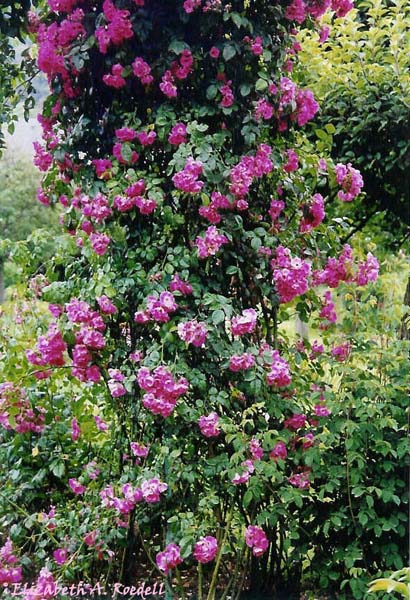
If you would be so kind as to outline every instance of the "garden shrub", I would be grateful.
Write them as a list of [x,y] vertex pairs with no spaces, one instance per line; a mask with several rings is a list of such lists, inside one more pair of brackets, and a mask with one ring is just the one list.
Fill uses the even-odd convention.
[[[1,388],[2,453],[12,468],[2,475],[1,522],[20,551],[18,560],[29,582],[53,596],[55,581],[129,583],[151,572],[166,585],[168,597],[183,598],[185,578],[210,600],[235,596],[244,588],[269,591],[300,586],[307,556],[322,569],[330,544],[330,522],[352,541],[362,523],[358,506],[346,507],[355,489],[368,483],[351,445],[349,494],[333,498],[326,513],[318,502],[345,480],[346,437],[357,423],[366,439],[365,407],[352,397],[350,362],[355,341],[347,332],[332,346],[292,340],[284,325],[296,311],[304,322],[319,318],[330,335],[335,314],[327,291],[344,282],[355,298],[378,276],[378,263],[371,252],[355,256],[350,246],[340,247],[340,222],[326,219],[326,191],[349,203],[361,194],[362,177],[353,165],[336,164],[312,151],[299,156],[294,147],[299,131],[319,110],[311,90],[297,86],[291,79],[292,62],[297,52],[296,25],[311,26],[329,7],[339,17],[350,9],[350,2],[251,2],[126,0],[122,1],[51,0],[31,17],[30,28],[37,31],[39,67],[48,75],[51,91],[41,116],[45,144],[36,146],[35,162],[44,173],[39,201],[63,210],[62,223],[67,232],[44,272],[31,278],[32,303],[21,307],[33,315],[1,342],[8,359],[1,367],[4,381]],[[339,584],[349,569],[363,566],[350,547],[346,564],[337,551],[329,578]],[[344,397],[351,408],[348,421],[332,383],[345,369]],[[7,545],[6,579],[18,581],[24,576]],[[386,503],[401,501],[401,486],[394,480]],[[318,548],[307,535],[304,520],[322,536]],[[371,406],[376,394],[372,377],[366,392]],[[379,429],[381,454],[391,441]],[[389,408],[379,407],[380,418],[391,419]],[[20,243],[20,261],[28,262]],[[404,425],[394,412],[400,434]]]
[[[318,126],[317,137],[322,141],[326,136],[326,126],[330,126],[333,133],[332,156],[345,162],[351,161],[360,169],[364,179],[366,194],[362,201],[353,207],[349,215],[353,230],[362,228],[370,220],[391,233],[390,244],[396,248],[408,241],[410,222],[409,139],[409,119],[410,93],[409,56],[410,38],[408,22],[410,15],[409,3],[405,1],[389,2],[382,0],[360,0],[354,9],[342,20],[336,21],[332,24],[324,17],[322,33],[330,28],[329,39],[303,31],[299,38],[302,47],[296,80],[305,85],[313,86],[317,98],[322,108],[317,120]],[[381,210],[383,214],[383,220],[378,219]]]

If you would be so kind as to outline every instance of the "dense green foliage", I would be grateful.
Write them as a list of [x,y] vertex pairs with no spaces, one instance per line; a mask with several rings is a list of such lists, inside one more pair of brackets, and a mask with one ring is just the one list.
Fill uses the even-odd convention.
[[0,7],[0,155],[5,145],[4,136],[5,127],[12,133],[14,129],[14,123],[17,119],[17,108],[24,110],[24,117],[28,119],[30,109],[34,108],[34,89],[32,81],[38,71],[31,53],[29,46],[23,48],[22,53],[18,49],[18,42],[22,43],[27,40],[27,13],[32,3],[28,0],[17,1],[13,0],[5,0]]
[[[179,0],[105,3],[80,0],[82,13],[70,22],[65,13],[42,6],[39,62],[48,76],[51,91],[43,110],[44,147],[37,148],[36,161],[44,171],[40,201],[61,208],[64,233],[56,237],[51,227],[24,240],[23,229],[46,213],[26,212],[25,194],[32,197],[31,179],[4,169],[3,215],[15,268],[27,287],[14,290],[0,315],[0,392],[0,496],[0,527],[12,540],[26,582],[40,581],[45,565],[52,581],[132,584],[149,576],[166,584],[168,598],[184,599],[183,578],[197,600],[237,599],[244,587],[255,593],[318,596],[318,590],[344,600],[364,600],[368,580],[405,566],[408,504],[406,463],[410,448],[407,385],[409,342],[399,339],[409,256],[385,254],[377,236],[355,235],[341,262],[341,241],[359,214],[368,215],[358,191],[343,205],[337,171],[328,154],[336,137],[336,161],[353,157],[339,145],[343,122],[335,111],[336,126],[325,120],[308,138],[300,128],[315,115],[315,100],[291,81],[288,60],[295,42],[294,24],[285,14],[288,3],[234,1],[207,11],[187,12]],[[143,378],[157,368],[169,370],[165,391],[149,393]],[[218,551],[208,562],[195,560],[197,540],[212,534]],[[158,557],[168,545],[176,543],[182,563],[165,572]],[[102,49],[99,36],[117,18],[125,38]],[[133,68],[137,53],[149,62],[153,80],[143,85]],[[159,84],[170,65],[182,77],[173,79],[177,95],[166,94]],[[256,554],[245,533],[254,526],[266,537],[266,545]],[[254,324],[235,334],[233,321],[246,309],[253,311]],[[217,412],[218,432],[204,435],[199,419]],[[207,332],[199,344],[184,335],[189,320]],[[330,287],[338,318],[327,320],[321,314]],[[200,251],[211,222],[223,239]],[[186,377],[187,386],[167,412],[170,390]],[[310,330],[303,340],[292,332],[296,314]],[[316,222],[310,210],[319,195],[327,212]],[[141,489],[166,482],[157,498],[147,500]],[[312,76],[323,92],[316,51],[312,49]],[[214,194],[225,195],[225,205],[208,218]],[[170,141],[175,124],[186,126],[181,142]],[[75,20],[84,28],[72,38],[66,35]],[[251,362],[250,367],[230,368],[245,355]],[[379,254],[382,275],[378,278],[373,254]],[[142,445],[148,454],[136,456],[135,445]],[[279,215],[273,210],[279,199],[285,200]],[[234,187],[245,182],[245,191],[237,194]],[[297,167],[288,163],[296,149]],[[355,40],[355,21],[347,21]],[[121,75],[110,72],[119,63]],[[282,99],[291,89],[291,101]]]
[[342,20],[332,25],[330,36],[325,43],[319,44],[317,34],[303,34],[299,37],[303,48],[300,54],[300,65],[297,72],[301,81],[313,87],[321,105],[321,112],[317,122],[320,129],[329,122],[335,129],[333,140],[332,155],[337,160],[350,161],[359,167],[364,178],[366,195],[362,202],[354,207],[350,216],[353,230],[360,228],[371,218],[380,227],[392,233],[389,243],[396,247],[408,240],[410,228],[410,7],[407,0],[388,2],[384,0],[363,0],[358,3],[358,9],[353,10]]
[[31,238],[25,249],[32,258],[30,267],[32,274],[43,268],[43,264],[53,253],[55,234],[59,231],[56,212],[46,211],[36,200],[36,191],[39,185],[39,179],[38,172],[28,158],[12,156],[10,152],[4,156],[0,162],[0,271],[5,270],[4,277],[4,284],[6,288],[20,281],[23,275],[19,269],[17,263],[9,260],[8,257],[20,251],[17,242]]
[[373,581],[368,592],[373,593],[381,591],[391,595],[393,593],[407,600],[410,599],[410,566],[390,574],[392,575],[388,578],[384,578]]

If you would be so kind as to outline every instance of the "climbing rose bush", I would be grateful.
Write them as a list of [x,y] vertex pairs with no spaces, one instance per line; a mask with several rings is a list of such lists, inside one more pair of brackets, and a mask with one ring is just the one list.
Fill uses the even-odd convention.
[[[137,552],[155,566],[171,592],[179,583],[177,568],[189,570],[203,564],[209,600],[215,598],[221,555],[242,575],[227,582],[234,592],[251,572],[250,587],[255,583],[255,561],[265,554],[265,573],[275,571],[276,518],[271,495],[295,489],[308,491],[316,476],[308,455],[329,415],[324,394],[318,402],[311,385],[322,387],[324,372],[311,362],[309,372],[299,373],[296,362],[297,352],[281,337],[280,324],[288,306],[334,323],[331,301],[323,287],[336,289],[341,281],[363,285],[377,278],[377,260],[370,254],[363,263],[346,244],[341,255],[337,236],[328,235],[326,219],[326,172],[337,179],[339,200],[350,202],[360,194],[362,177],[350,164],[333,166],[321,156],[297,154],[297,130],[310,123],[320,108],[311,90],[299,88],[291,79],[292,63],[298,58],[297,26],[319,27],[318,20],[328,9],[341,18],[351,7],[350,2],[225,2],[221,0],[127,0],[121,1],[51,0],[39,10],[37,24],[38,66],[47,77],[51,92],[39,117],[44,141],[36,146],[36,163],[44,175],[37,199],[59,210],[68,239],[63,257],[56,256],[37,295],[51,310],[39,336],[26,351],[25,376],[17,387],[7,382],[1,385],[1,426],[20,434],[29,431],[53,446],[63,435],[66,453],[53,463],[48,498],[42,498],[40,525],[47,538],[38,562],[37,591],[62,576],[75,578],[95,560],[114,577],[131,580]],[[326,352],[329,360],[346,361],[351,347],[347,341],[336,348],[312,347],[312,354]],[[53,397],[63,388],[65,401],[57,415],[52,414]],[[48,398],[29,412],[25,396]],[[71,521],[63,527],[64,498],[69,498]]]

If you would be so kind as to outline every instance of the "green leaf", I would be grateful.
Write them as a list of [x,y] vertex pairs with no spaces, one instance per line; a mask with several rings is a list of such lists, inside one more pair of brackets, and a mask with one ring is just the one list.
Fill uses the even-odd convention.
[[212,100],[215,99],[218,92],[218,87],[215,85],[211,85],[207,87],[206,96],[208,100]]
[[227,44],[224,46],[223,53],[223,57],[225,61],[229,61],[230,60],[235,56],[237,52],[235,46],[232,44]]
[[252,490],[248,489],[245,493],[243,499],[243,504],[244,508],[247,508],[252,500],[253,499],[253,495]]
[[221,323],[225,320],[225,312],[219,309],[212,313],[212,323],[215,325],[217,325]]
[[256,82],[255,87],[256,91],[261,92],[265,91],[268,87],[268,83],[266,80],[259,78]]

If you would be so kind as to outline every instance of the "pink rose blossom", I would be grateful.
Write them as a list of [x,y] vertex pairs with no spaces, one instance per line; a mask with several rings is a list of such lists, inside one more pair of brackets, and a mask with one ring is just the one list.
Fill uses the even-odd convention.
[[269,542],[264,531],[260,527],[251,525],[246,528],[245,539],[246,545],[251,548],[253,555],[257,557],[262,555],[267,549],[269,545]]
[[111,73],[103,75],[103,81],[107,86],[112,87],[118,89],[123,87],[126,85],[126,81],[123,76],[123,66],[118,63],[113,65],[111,69]]
[[118,311],[116,307],[107,296],[103,295],[100,297],[96,298],[98,304],[102,312],[106,314],[114,314]]
[[169,135],[168,140],[171,145],[179,145],[187,142],[186,141],[187,129],[185,124],[181,123],[177,123],[177,124],[173,126]]
[[290,173],[296,171],[299,167],[298,155],[297,154],[293,149],[290,149],[286,151],[287,161],[283,168],[287,173]]
[[256,326],[257,318],[257,314],[255,310],[251,308],[252,309],[245,309],[241,315],[233,317],[231,324],[231,331],[234,336],[241,336],[246,334],[251,333],[255,330]]
[[180,547],[177,545],[172,543],[167,545],[166,549],[163,551],[158,553],[156,557],[156,563],[159,569],[166,575],[167,575],[169,571],[173,569],[182,562],[180,551]]
[[288,480],[290,484],[301,489],[307,489],[310,485],[309,477],[309,473],[307,472],[303,472],[301,473],[297,473],[289,477]]
[[55,561],[58,565],[62,565],[66,562],[68,557],[68,553],[67,549],[63,548],[60,548],[53,551],[53,557]]
[[273,278],[279,298],[281,303],[285,303],[289,302],[294,298],[307,292],[309,285],[309,279],[311,272],[311,265],[297,257],[292,257],[289,249],[281,245],[276,248],[276,257],[270,262],[273,273]]
[[344,362],[348,357],[350,353],[351,350],[351,346],[349,342],[344,343],[334,347],[331,352],[331,354],[336,360],[340,362]]
[[82,485],[78,480],[74,478],[70,478],[68,482],[70,487],[75,494],[79,495],[85,492],[86,488],[86,486]]
[[154,78],[151,74],[151,68],[145,60],[140,57],[136,57],[132,64],[133,72],[136,77],[138,77],[143,85],[150,85],[153,81]]
[[253,355],[246,353],[242,355],[235,355],[229,358],[229,369],[234,372],[237,372],[243,370],[247,370],[255,365],[255,360]]
[[339,163],[335,166],[336,172],[336,178],[337,182],[342,188],[338,193],[338,197],[345,202],[349,202],[359,195],[364,184],[363,179],[359,171],[351,166],[351,162],[346,165]]
[[290,384],[291,380],[289,364],[282,358],[280,356],[278,351],[274,350],[272,353],[272,361],[269,372],[267,373],[266,380],[269,385],[273,385],[277,387],[284,387]]
[[284,427],[292,431],[295,431],[306,426],[307,422],[307,418],[306,415],[302,414],[294,414],[293,416],[288,419],[284,421]]
[[367,283],[376,281],[378,277],[379,271],[379,264],[377,258],[369,252],[364,262],[359,263],[358,267],[358,271],[355,278],[356,283],[360,286],[367,285]]
[[314,228],[318,226],[323,220],[325,216],[324,205],[324,200],[321,194],[318,193],[313,195],[312,200],[303,206],[303,216],[300,223],[300,232],[310,232]]
[[181,190],[186,193],[199,193],[203,186],[205,184],[197,178],[202,174],[202,162],[195,160],[191,157],[189,157],[186,162],[184,168],[173,176],[172,180],[176,188]]
[[144,500],[149,503],[155,503],[160,501],[160,494],[168,489],[168,485],[159,481],[158,479],[149,479],[151,480],[144,481],[141,485],[141,489]]
[[320,312],[318,316],[326,321],[319,325],[320,329],[324,329],[328,328],[331,323],[335,323],[337,320],[337,315],[335,309],[335,305],[332,301],[331,291],[326,291],[324,295],[324,302]]
[[118,140],[123,143],[132,141],[136,138],[137,134],[135,130],[131,128],[127,127],[123,127],[115,130],[115,134]]
[[177,332],[179,337],[187,343],[195,346],[196,347],[204,347],[208,331],[205,323],[192,320],[193,321],[188,321],[178,324]]
[[92,233],[90,236],[91,245],[96,254],[101,255],[105,254],[111,241],[111,239],[106,234],[100,233]]
[[201,538],[195,545],[193,554],[196,559],[199,562],[203,564],[210,562],[214,559],[218,552],[218,543],[216,538],[212,536],[207,536]]
[[73,418],[71,421],[71,437],[73,441],[77,441],[80,438],[81,432],[78,422],[76,418]]
[[279,459],[284,460],[287,456],[287,449],[285,443],[281,441],[280,441],[275,444],[275,445],[271,452],[270,452],[269,456],[275,460]]
[[169,416],[173,411],[179,397],[185,394],[188,389],[188,383],[186,379],[182,377],[178,380],[174,379],[170,371],[165,366],[159,366],[151,372],[147,367],[141,367],[137,374],[138,385],[147,392],[142,399],[142,404],[154,414],[161,414],[164,418]]
[[261,444],[259,440],[255,438],[252,438],[249,444],[249,450],[253,459],[258,460],[262,459],[263,455],[263,450],[261,446]]
[[212,412],[207,416],[203,415],[199,418],[198,423],[202,434],[206,437],[216,437],[220,434],[220,430],[218,426],[219,417],[216,412]]
[[228,238],[224,235],[219,233],[218,229],[214,226],[211,226],[206,230],[204,238],[198,236],[195,241],[195,245],[197,246],[199,258],[203,258],[204,259],[215,255],[220,249],[223,245],[228,243]]

